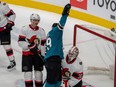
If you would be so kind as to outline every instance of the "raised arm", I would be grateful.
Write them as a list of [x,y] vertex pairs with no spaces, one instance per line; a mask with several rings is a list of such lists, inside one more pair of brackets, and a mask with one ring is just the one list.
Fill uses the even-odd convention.
[[62,15],[62,16],[59,22],[59,28],[60,26],[62,30],[63,28],[64,27],[68,16],[71,8],[71,6],[72,5],[68,4],[66,5],[65,6],[63,10]]

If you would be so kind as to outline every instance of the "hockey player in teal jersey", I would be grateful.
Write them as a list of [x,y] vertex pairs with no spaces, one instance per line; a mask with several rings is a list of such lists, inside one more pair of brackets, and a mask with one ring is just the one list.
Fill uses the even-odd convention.
[[48,33],[46,43],[46,52],[45,61],[45,65],[47,73],[47,80],[45,86],[46,87],[60,87],[62,78],[61,71],[61,62],[64,57],[63,52],[63,40],[62,42],[63,31],[66,21],[70,11],[71,6],[72,5],[68,4],[64,7],[62,14],[62,16],[59,22],[60,23],[54,23],[52,26],[52,30]]

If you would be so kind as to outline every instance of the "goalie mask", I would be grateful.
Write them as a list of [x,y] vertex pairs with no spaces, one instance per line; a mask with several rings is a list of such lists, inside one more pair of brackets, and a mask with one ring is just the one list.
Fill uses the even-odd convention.
[[37,14],[31,14],[30,19],[30,21],[36,20],[40,21],[40,16]]
[[68,61],[70,62],[77,58],[77,57],[79,53],[79,51],[77,47],[75,46],[71,48],[68,53]]

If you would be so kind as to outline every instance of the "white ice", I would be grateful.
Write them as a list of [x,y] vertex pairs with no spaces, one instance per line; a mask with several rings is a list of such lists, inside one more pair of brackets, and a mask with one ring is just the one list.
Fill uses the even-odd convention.
[[[10,5],[10,6],[14,11],[16,14],[15,26],[13,30],[12,31],[12,46],[14,50],[14,55],[16,59],[17,67],[16,65],[16,70],[11,72],[8,72],[6,68],[9,64],[9,61],[2,46],[0,46],[0,76],[0,87],[19,87],[17,84],[17,82],[21,81],[24,79],[23,74],[21,71],[21,49],[18,45],[17,41],[18,39],[18,35],[20,32],[21,27],[25,25],[28,25],[30,22],[29,18],[32,13],[37,13],[40,15],[41,19],[39,26],[43,27],[45,29],[46,33],[46,35],[51,28],[51,25],[55,22],[59,22],[61,15],[50,12],[40,10],[36,9],[28,8],[14,5]],[[113,50],[112,46],[108,47],[106,46],[108,45],[103,43],[103,45],[99,44],[100,40],[99,41],[98,37],[92,37],[86,35],[89,35],[82,31],[78,34],[82,36],[79,38],[78,39],[79,44],[77,45],[79,48],[80,52],[79,57],[82,59],[85,66],[85,67],[90,66],[94,66],[107,67],[109,66],[105,64],[109,63],[112,64],[114,60],[114,58],[112,58],[114,55],[114,53],[110,52]],[[79,20],[69,17],[68,18],[64,31],[64,37],[63,35],[64,43],[64,50],[68,50],[72,45],[73,39],[73,32],[74,26],[75,24],[90,25],[94,25],[80,20]],[[97,74],[95,75],[84,75],[84,76],[83,80],[93,85],[95,85],[95,87],[114,87],[113,84],[113,80],[110,79],[108,75],[103,75]],[[92,49],[95,47],[93,45],[85,46],[89,43],[92,43],[97,45],[96,47],[100,48],[101,49],[96,50]],[[45,70],[43,71],[44,75],[44,80],[46,75],[46,74]],[[105,50],[106,52],[106,48],[108,51],[106,56],[104,53]],[[89,50],[95,51],[93,53],[89,53]],[[97,51],[100,50],[100,53],[102,52],[101,56]],[[89,59],[89,57],[92,57],[92,59]],[[109,57],[111,57],[111,60],[109,60]],[[95,25],[93,26],[97,26],[97,27],[99,26]],[[86,52],[88,53],[83,53]],[[106,59],[103,58],[105,57]],[[85,50],[87,51],[84,51]],[[104,59],[101,59],[102,58]]]

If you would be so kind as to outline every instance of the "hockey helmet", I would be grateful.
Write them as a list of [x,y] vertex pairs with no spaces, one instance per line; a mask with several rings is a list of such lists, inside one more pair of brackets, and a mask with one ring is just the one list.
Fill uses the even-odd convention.
[[31,22],[33,20],[38,20],[39,21],[40,20],[40,16],[37,14],[31,14],[30,18]]
[[71,48],[68,53],[68,57],[69,61],[71,61],[76,58],[77,58],[77,57],[79,53],[79,51],[77,47],[75,46],[71,47]]

